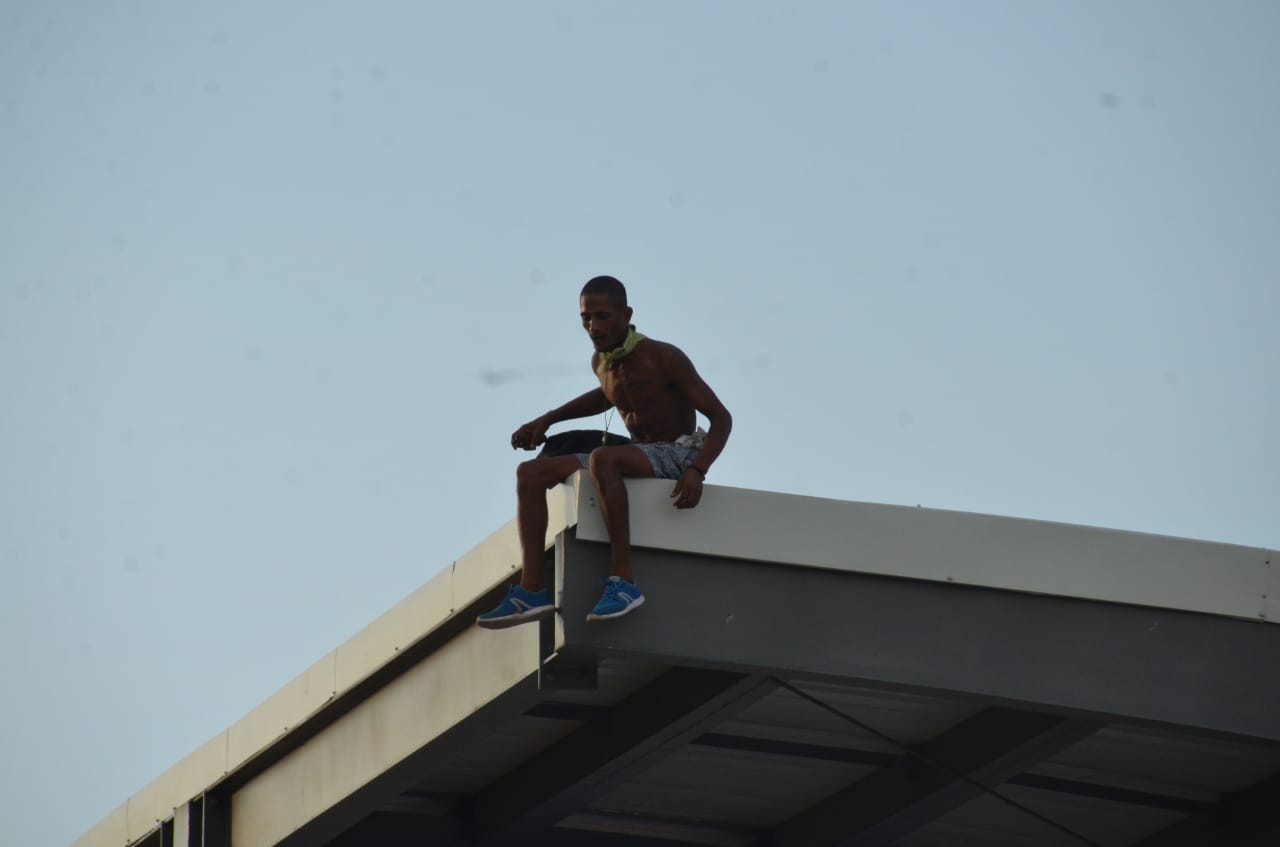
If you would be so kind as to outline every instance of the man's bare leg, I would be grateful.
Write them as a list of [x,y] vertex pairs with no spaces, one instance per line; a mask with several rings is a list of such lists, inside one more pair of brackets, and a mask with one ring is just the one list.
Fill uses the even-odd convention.
[[546,492],[583,468],[580,459],[573,455],[528,460],[517,467],[517,515],[518,533],[522,554],[521,586],[530,591],[540,591],[543,587],[544,546],[548,519]]
[[629,510],[628,497],[624,481],[625,477],[653,477],[651,462],[642,450],[633,446],[601,447],[590,454],[589,469],[600,495],[603,516],[609,533],[614,575],[634,584],[631,560]]

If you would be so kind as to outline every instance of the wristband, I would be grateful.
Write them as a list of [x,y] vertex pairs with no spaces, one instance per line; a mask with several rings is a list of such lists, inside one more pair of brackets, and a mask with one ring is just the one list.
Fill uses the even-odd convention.
[[704,481],[706,477],[706,472],[696,465],[691,463],[688,468],[696,471],[700,476]]

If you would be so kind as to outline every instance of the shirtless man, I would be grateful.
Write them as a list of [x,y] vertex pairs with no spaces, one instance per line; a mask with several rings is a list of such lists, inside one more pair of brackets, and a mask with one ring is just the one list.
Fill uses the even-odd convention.
[[[551,588],[543,585],[544,541],[548,518],[545,492],[585,466],[597,486],[611,545],[613,570],[600,601],[586,618],[590,621],[620,617],[645,602],[632,574],[628,501],[624,477],[655,477],[677,481],[671,494],[676,508],[694,508],[701,498],[704,477],[725,446],[732,426],[731,416],[682,351],[669,343],[648,339],[636,332],[622,283],[611,276],[598,276],[585,283],[580,299],[582,325],[595,347],[590,362],[600,386],[519,427],[512,435],[511,446],[531,450],[545,441],[547,428],[560,422],[599,414],[616,407],[634,443],[598,448],[591,453],[538,458],[523,462],[517,468],[518,530],[522,551],[522,577],[498,607],[476,618],[480,627],[500,628],[546,617],[555,612]],[[695,433],[696,411],[709,420],[709,433]]]

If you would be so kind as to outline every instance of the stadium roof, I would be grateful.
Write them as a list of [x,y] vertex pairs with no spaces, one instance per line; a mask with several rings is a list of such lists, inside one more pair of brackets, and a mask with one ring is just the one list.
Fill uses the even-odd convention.
[[477,629],[472,620],[499,600],[519,561],[514,523],[508,524],[237,722],[137,793],[75,843],[75,847],[214,847],[545,844],[579,847],[676,847],[680,845],[937,845],[1260,845],[1280,842],[1280,585],[1271,551],[1087,527],[708,486],[698,510],[672,510],[666,481],[629,481],[635,568],[649,602],[625,619],[588,624],[584,619],[609,568],[607,538],[591,482],[580,474],[551,492],[547,548],[560,612],[548,621],[495,631]]

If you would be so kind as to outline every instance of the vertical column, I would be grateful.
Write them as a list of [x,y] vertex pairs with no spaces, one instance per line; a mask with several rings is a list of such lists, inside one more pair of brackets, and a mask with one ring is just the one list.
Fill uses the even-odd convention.
[[172,847],[198,847],[199,841],[192,839],[192,832],[193,820],[199,820],[198,813],[193,815],[192,806],[200,801],[196,800],[181,805],[175,808],[175,814],[172,822],[173,832]]
[[201,847],[231,847],[231,804],[229,796],[221,792],[206,792],[203,796],[203,822]]
[[172,840],[165,843],[178,847],[230,847],[231,828],[230,823],[231,804],[228,797],[220,792],[208,792],[177,808],[172,824]]

